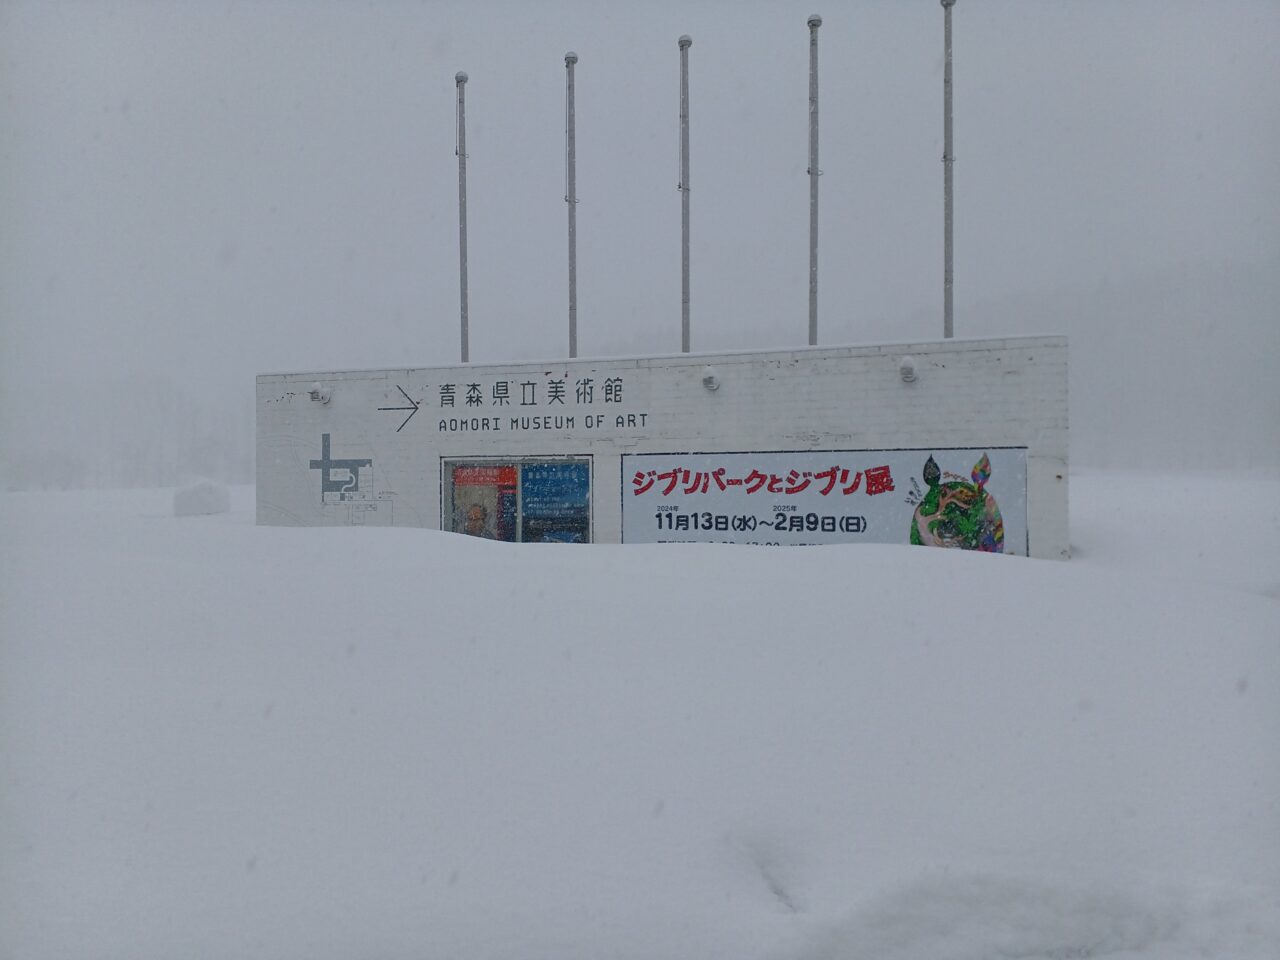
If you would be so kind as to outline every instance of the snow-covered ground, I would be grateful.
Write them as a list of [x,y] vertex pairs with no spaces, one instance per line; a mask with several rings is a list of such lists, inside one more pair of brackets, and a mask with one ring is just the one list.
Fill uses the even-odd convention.
[[3,495],[0,504],[0,951],[3,960],[662,960],[946,960],[1205,957],[1272,960],[1280,955],[1280,480],[1086,472],[1072,476],[1073,561],[1060,563],[902,547],[515,546],[417,530],[256,528],[250,489],[235,489],[230,513],[176,518],[171,491]]

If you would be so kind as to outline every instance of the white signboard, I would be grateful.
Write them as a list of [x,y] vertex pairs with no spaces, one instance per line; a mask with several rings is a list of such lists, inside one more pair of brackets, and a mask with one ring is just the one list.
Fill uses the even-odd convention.
[[[1057,336],[686,355],[261,375],[258,379],[257,515],[260,523],[291,525],[392,525],[447,530],[514,542],[634,542],[704,540],[751,543],[911,542],[934,542],[1054,558],[1067,556],[1067,342]],[[924,470],[931,456],[938,473],[931,484]]]
[[746,453],[627,454],[623,457],[622,540],[626,542],[701,542],[799,545],[837,543],[924,544],[1020,555],[1027,554],[1027,448],[858,450]]

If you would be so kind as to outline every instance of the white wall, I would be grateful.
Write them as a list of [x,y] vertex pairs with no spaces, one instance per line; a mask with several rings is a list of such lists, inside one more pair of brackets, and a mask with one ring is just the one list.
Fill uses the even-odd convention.
[[[590,456],[593,470],[593,539],[617,543],[621,534],[621,502],[632,478],[623,476],[623,454],[833,450],[870,451],[1016,447],[1026,448],[1026,525],[1030,556],[1060,558],[1068,556],[1067,487],[1067,344],[1064,337],[1036,337],[628,359],[556,361],[495,366],[462,365],[443,368],[263,375],[258,378],[258,522],[270,524],[326,525],[364,522],[435,528],[441,527],[441,459],[512,456]],[[330,460],[355,460],[360,484],[343,503],[322,503],[319,462],[323,434],[330,435]],[[901,359],[914,357],[916,379],[905,383],[900,374]],[[314,383],[328,393],[328,403],[308,398]],[[720,386],[711,392],[702,383],[712,371]],[[563,403],[551,399],[556,381],[563,383]],[[507,404],[494,397],[506,382]],[[577,390],[590,379],[591,396]],[[453,407],[442,399],[453,386]]]

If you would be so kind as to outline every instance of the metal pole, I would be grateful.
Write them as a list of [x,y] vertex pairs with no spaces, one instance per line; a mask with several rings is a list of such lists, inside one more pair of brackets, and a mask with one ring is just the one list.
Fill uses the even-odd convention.
[[951,9],[957,0],[941,0],[945,19],[944,100],[944,338],[952,338],[953,334],[953,156],[952,85],[952,28]]
[[819,162],[818,45],[818,29],[822,23],[822,18],[816,14],[809,17],[807,23],[810,31],[809,132],[810,224],[809,343],[812,347],[817,344],[818,275],[818,179],[820,175]]
[[566,72],[566,174],[567,182],[565,199],[568,206],[568,258],[569,280],[569,358],[577,358],[577,279],[576,256],[576,150],[574,84],[574,66],[578,60],[577,54],[571,51],[565,54]]
[[688,68],[688,50],[693,40],[687,35],[682,35],[678,40],[680,55],[680,181],[679,186],[682,196],[682,352],[690,352],[690,196],[689,141]]
[[457,141],[456,150],[459,166],[459,219],[461,359],[463,363],[469,362],[467,249],[466,186],[465,96],[464,89],[468,78],[467,73],[459,71],[455,76],[457,92]]

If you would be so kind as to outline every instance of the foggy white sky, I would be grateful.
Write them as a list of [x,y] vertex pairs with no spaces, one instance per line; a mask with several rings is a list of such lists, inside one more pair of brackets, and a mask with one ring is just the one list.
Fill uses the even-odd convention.
[[[807,15],[821,12],[821,344],[933,338],[942,330],[942,10],[936,1],[840,3],[316,2],[0,3],[0,396],[9,443],[62,401],[41,394],[53,385],[126,381],[160,371],[197,395],[249,395],[256,372],[450,363],[458,359],[457,167],[454,152],[455,71],[467,70],[471,357],[477,363],[567,354],[566,210],[564,196],[564,52],[578,52],[579,348],[583,356],[679,350],[678,35],[690,33],[694,350],[804,344],[808,332]],[[955,10],[956,334],[1066,332],[1061,314],[1034,308],[1067,293],[1190,274],[1275,276],[1280,263],[1280,3],[1264,2],[958,0]],[[1275,300],[1253,300],[1220,332],[1252,359],[1279,345]],[[993,330],[992,303],[1022,305]],[[1229,375],[1231,352],[1213,359],[1213,370]]]

